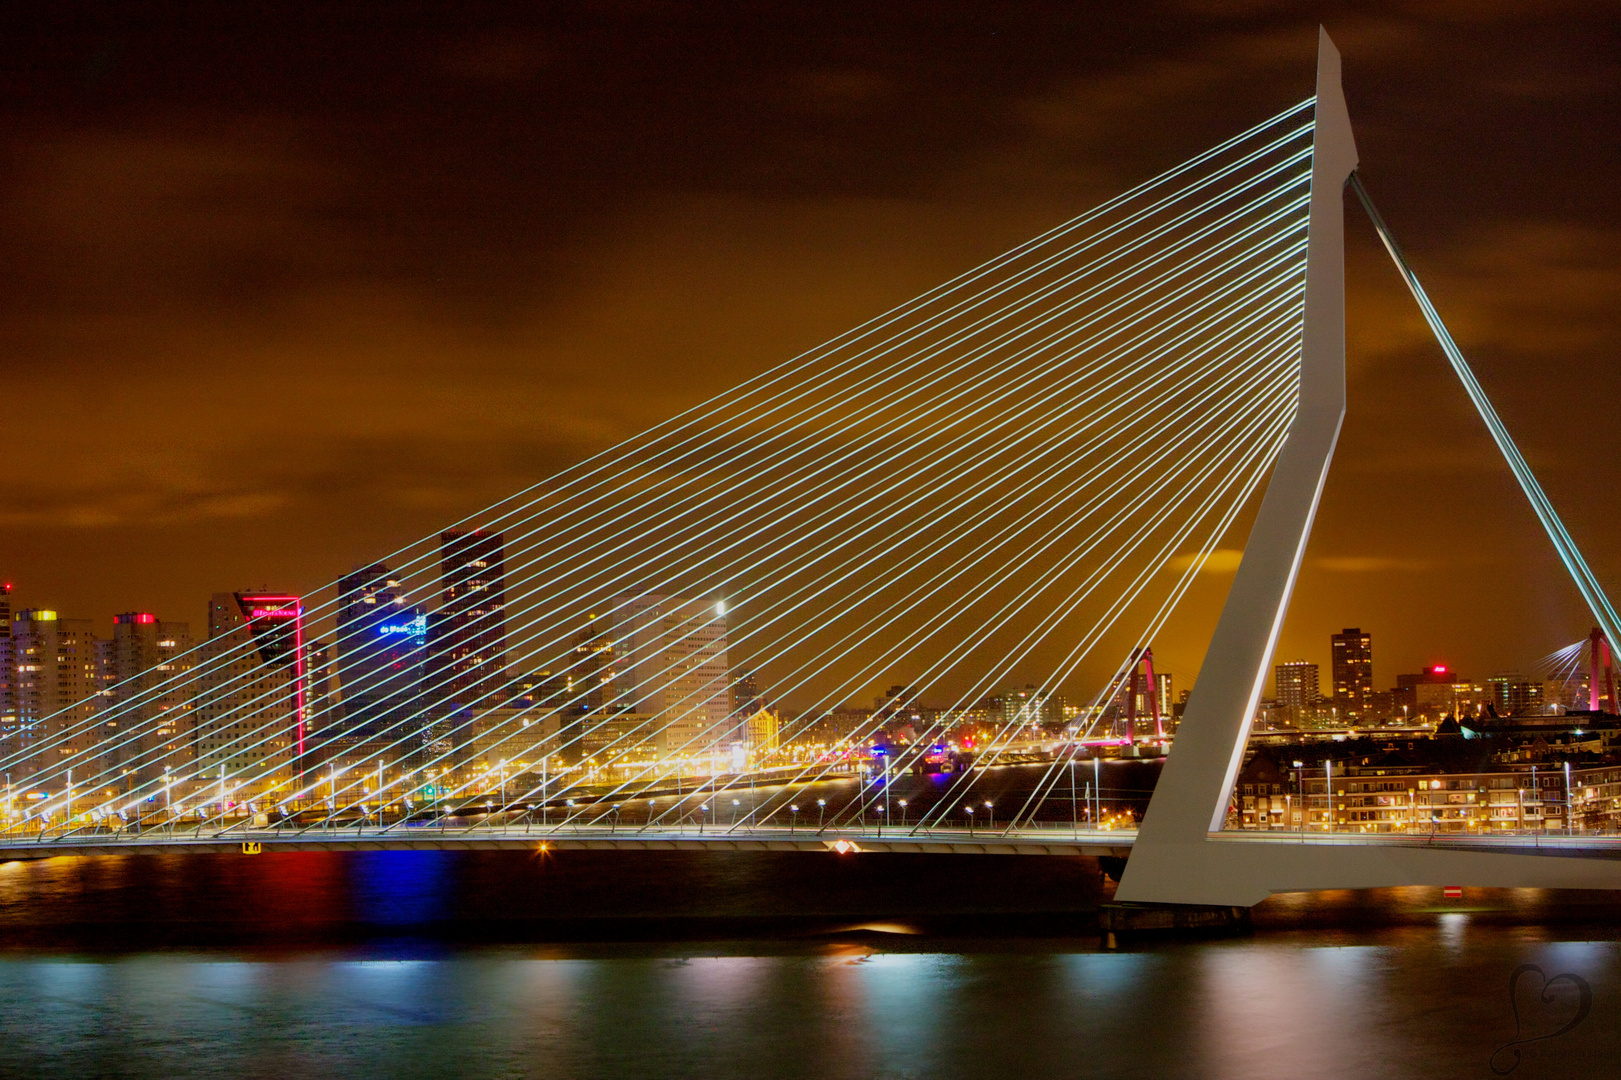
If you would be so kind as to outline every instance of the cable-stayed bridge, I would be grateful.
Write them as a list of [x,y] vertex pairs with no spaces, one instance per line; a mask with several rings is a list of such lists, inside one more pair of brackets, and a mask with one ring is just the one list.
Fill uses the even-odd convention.
[[[495,845],[707,847],[1125,855],[1124,898],[1199,903],[1252,903],[1274,890],[1416,883],[1618,885],[1621,873],[1603,845],[1516,837],[1242,836],[1223,831],[1230,795],[1344,414],[1343,189],[1354,189],[1608,641],[1621,623],[1361,186],[1334,46],[1322,36],[1317,94],[1085,213],[700,405],[310,594],[218,594],[207,643],[109,691],[102,708],[20,715],[0,751],[7,784],[4,854],[102,850]],[[1248,527],[1244,556],[1140,831],[1107,819],[1101,758],[1158,757],[1167,741],[1148,650],[1178,620],[1208,558]],[[902,671],[909,688],[877,724],[842,725],[838,707]],[[1028,689],[993,712],[985,698],[1022,680]],[[908,694],[948,704],[909,716]],[[794,712],[764,706],[753,677]]]

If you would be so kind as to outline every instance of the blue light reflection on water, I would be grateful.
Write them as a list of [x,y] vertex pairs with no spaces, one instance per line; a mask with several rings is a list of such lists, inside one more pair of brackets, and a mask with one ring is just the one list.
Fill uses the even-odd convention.
[[450,912],[455,858],[452,852],[425,850],[351,852],[348,864],[350,895],[354,916],[366,924],[385,927],[408,927],[429,925],[448,916]]

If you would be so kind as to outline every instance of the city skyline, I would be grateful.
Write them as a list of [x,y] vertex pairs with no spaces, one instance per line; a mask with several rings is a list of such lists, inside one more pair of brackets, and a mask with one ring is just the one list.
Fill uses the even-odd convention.
[[857,1077],[1602,1073],[1621,967],[1610,933],[1621,914],[1621,497],[1612,427],[1621,392],[1621,208],[1612,195],[1621,82],[1616,13],[1600,5],[1401,0],[1383,5],[1035,0],[590,0],[586,3],[22,4],[0,12],[0,367],[7,417],[0,516],[0,1074],[38,1076],[210,1074]]
[[[917,25],[935,63],[915,68],[907,34],[879,35],[852,53],[832,23],[805,27],[775,8],[725,50],[775,96],[698,91],[722,44],[703,26],[633,26],[607,15],[427,29],[403,20],[374,46],[397,60],[387,78],[443,109],[404,112],[393,135],[364,121],[375,79],[321,69],[317,99],[241,50],[224,15],[190,27],[193,54],[233,58],[231,70],[203,64],[182,93],[164,78],[173,47],[137,25],[62,24],[40,15],[18,38],[48,76],[11,100],[9,199],[33,224],[6,224],[15,251],[7,323],[18,346],[15,408],[51,414],[69,450],[22,443],[0,512],[0,538],[23,596],[102,624],[126,609],[199,624],[202,597],[261,583],[304,595],[397,547],[853,323],[1303,92],[1312,36],[1280,15],[1209,16],[1168,41],[1142,35],[1144,15],[1097,19],[1033,4],[1023,11]],[[1556,152],[1614,100],[1588,73],[1607,70],[1582,15],[1526,23],[1502,11],[1459,27],[1440,12],[1337,17],[1368,180],[1432,281],[1490,389],[1601,576],[1615,581],[1621,550],[1601,524],[1618,509],[1584,478],[1611,468],[1604,444],[1576,451],[1556,423],[1578,382],[1600,406],[1617,396],[1609,366],[1589,363],[1614,321],[1614,209],[1598,195],[1606,158]],[[1325,661],[1323,628],[1349,621],[1376,628],[1396,672],[1444,661],[1477,672],[1510,670],[1583,634],[1590,622],[1362,223],[1349,218],[1351,412],[1278,654]],[[671,138],[637,142],[635,166],[601,156],[581,124],[544,109],[564,72],[603,79],[595,116],[613,126],[658,109]],[[1187,622],[1155,644],[1166,668],[1193,676],[1242,535],[1242,521],[1189,598]],[[124,454],[117,422],[72,388],[86,380],[166,432],[150,454]],[[529,146],[564,148],[569,168],[506,170],[500,139],[535,125]],[[663,105],[601,45],[629,34],[674,98]],[[368,204],[345,185],[339,134],[367,139]],[[415,181],[382,163],[454,148],[462,176],[421,168]],[[759,140],[749,149],[714,138],[714,121],[741,103]],[[990,62],[970,95],[938,58],[969,53]],[[314,220],[341,222],[345,247],[312,240]],[[307,25],[282,45],[309,56],[321,27]],[[220,226],[220,215],[280,221],[277,231]],[[108,39],[124,42],[94,79],[82,74]],[[172,238],[179,261],[153,263],[151,236]],[[810,51],[789,56],[772,41],[793,28]],[[233,88],[242,63],[262,85],[250,100]],[[406,237],[380,223],[383,215],[429,223]],[[445,124],[470,109],[489,119],[479,132]],[[946,128],[921,101],[959,104]],[[92,328],[75,337],[56,333],[61,318]],[[1175,71],[1169,98],[1145,89]],[[679,336],[642,331],[674,320]],[[263,281],[226,270],[262,266]],[[199,106],[197,84],[220,92]]]

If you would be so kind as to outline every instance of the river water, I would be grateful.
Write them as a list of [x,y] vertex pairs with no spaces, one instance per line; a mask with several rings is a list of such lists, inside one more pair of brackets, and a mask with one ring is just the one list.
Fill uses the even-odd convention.
[[[1090,860],[1025,857],[598,853],[389,853],[61,858],[0,867],[0,1075],[24,1077],[389,1077],[701,1078],[1450,1077],[1621,1076],[1621,949],[1612,938],[1619,908],[1607,896],[1471,890],[1458,902],[1430,890],[1278,897],[1256,910],[1256,931],[1243,937],[1099,949],[1093,912],[1110,887]],[[1516,1021],[1509,980],[1525,964],[1518,986]]]

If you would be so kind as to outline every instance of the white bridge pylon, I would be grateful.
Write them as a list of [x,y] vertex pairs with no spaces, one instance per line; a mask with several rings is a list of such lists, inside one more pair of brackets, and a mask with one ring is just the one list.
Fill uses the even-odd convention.
[[1393,259],[1601,627],[1613,641],[1616,614],[1499,420],[1356,178],[1357,153],[1342,91],[1340,55],[1324,30],[1320,30],[1298,410],[1276,463],[1215,633],[1116,895],[1120,901],[1249,906],[1277,892],[1424,885],[1621,889],[1621,861],[1579,851],[1436,850],[1382,842],[1272,843],[1222,832],[1226,809],[1248,739],[1250,725],[1305,550],[1346,409],[1344,323],[1344,188],[1354,184]]

